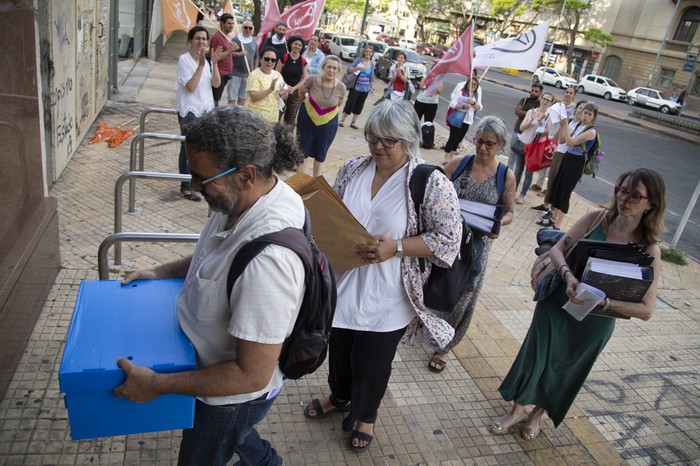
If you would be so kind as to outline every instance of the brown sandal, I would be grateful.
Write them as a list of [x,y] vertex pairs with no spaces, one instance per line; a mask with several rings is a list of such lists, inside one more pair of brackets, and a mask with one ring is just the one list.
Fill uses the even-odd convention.
[[431,372],[438,373],[442,372],[446,368],[447,361],[442,359],[438,358],[437,353],[434,353],[433,357],[429,360],[428,368]]

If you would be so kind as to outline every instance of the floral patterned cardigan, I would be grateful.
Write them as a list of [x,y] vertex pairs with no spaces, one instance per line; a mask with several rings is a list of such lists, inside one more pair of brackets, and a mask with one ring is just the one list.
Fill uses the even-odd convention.
[[[454,336],[454,329],[445,321],[434,314],[423,302],[423,286],[429,276],[431,268],[436,264],[443,267],[451,266],[458,254],[462,235],[462,224],[457,195],[451,182],[440,171],[433,171],[426,187],[424,202],[421,208],[420,236],[428,247],[433,252],[434,256],[425,261],[425,270],[421,275],[419,258],[405,256],[401,263],[402,282],[417,316],[408,326],[404,341],[411,343],[423,326],[441,347],[447,346]],[[369,166],[372,156],[361,156],[346,161],[339,170],[333,188],[342,200],[346,188],[351,180]],[[404,238],[416,236],[419,231],[418,218],[409,188],[410,175],[406,183],[406,205],[408,216],[407,228]],[[425,162],[418,158],[409,160],[409,173],[412,174],[416,166]]]

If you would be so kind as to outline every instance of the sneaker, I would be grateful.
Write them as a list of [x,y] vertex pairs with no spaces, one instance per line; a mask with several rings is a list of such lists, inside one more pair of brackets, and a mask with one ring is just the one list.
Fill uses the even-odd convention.
[[540,218],[543,220],[550,219],[552,217],[553,213],[552,211],[548,211]]
[[531,207],[531,211],[532,210],[543,212],[549,212],[549,209],[543,204],[539,204],[541,205]]

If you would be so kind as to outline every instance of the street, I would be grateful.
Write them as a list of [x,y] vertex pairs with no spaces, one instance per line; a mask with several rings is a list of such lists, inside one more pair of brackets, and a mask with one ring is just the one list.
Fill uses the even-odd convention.
[[[595,203],[605,203],[609,200],[613,186],[618,176],[628,169],[643,166],[656,170],[663,176],[666,184],[666,233],[662,238],[670,243],[700,178],[700,164],[697,159],[698,147],[694,144],[680,140],[604,116],[598,116],[597,127],[600,132],[605,159],[600,163],[599,174],[595,179],[585,175],[574,192]],[[510,133],[516,121],[514,110],[516,104],[526,93],[484,80],[481,83],[483,94],[483,110],[477,113],[477,119],[485,115],[495,115],[503,118]],[[700,205],[696,205],[678,243],[677,248],[696,258],[700,257]],[[450,95],[456,84],[464,80],[464,76],[449,74],[446,78],[435,122],[446,128],[445,120]],[[632,109],[624,102],[607,101],[599,97],[577,95],[577,100],[583,98],[594,102],[602,109],[616,108],[628,112]],[[529,86],[527,79],[498,73],[487,73],[487,77],[525,88]],[[545,85],[545,91],[551,92],[560,99],[564,90]],[[471,138],[471,129],[466,138]]]

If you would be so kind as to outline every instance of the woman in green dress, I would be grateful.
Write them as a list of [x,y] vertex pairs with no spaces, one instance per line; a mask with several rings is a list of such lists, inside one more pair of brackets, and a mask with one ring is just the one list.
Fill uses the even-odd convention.
[[565,259],[567,252],[589,231],[589,239],[626,244],[630,242],[645,246],[645,252],[653,258],[654,280],[640,303],[606,299],[599,303],[603,311],[612,311],[631,317],[648,320],[654,311],[660,272],[660,249],[658,245],[662,231],[665,205],[665,189],[663,180],[659,174],[649,169],[639,168],[622,174],[617,181],[610,206],[602,218],[598,209],[583,216],[552,249],[549,257],[563,280],[558,288],[546,299],[537,303],[531,325],[511,369],[498,389],[505,400],[514,402],[510,410],[488,428],[490,432],[497,435],[506,433],[525,417],[525,405],[535,405],[525,421],[521,436],[524,440],[531,440],[539,435],[542,414],[546,411],[556,427],[562,422],[594,364],[613,332],[616,319],[603,316],[589,315],[579,322],[561,308],[569,300],[577,304],[576,292],[579,282],[569,268]]

